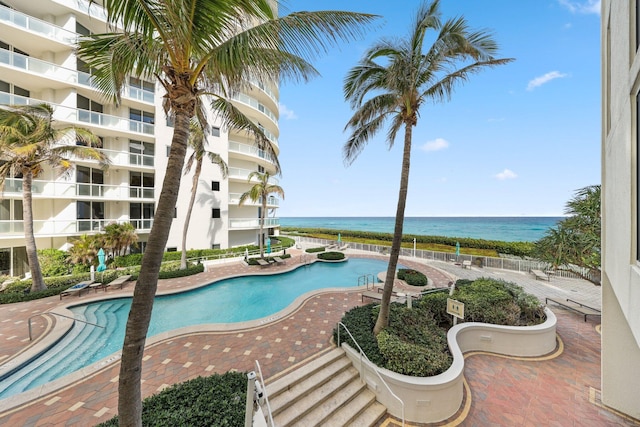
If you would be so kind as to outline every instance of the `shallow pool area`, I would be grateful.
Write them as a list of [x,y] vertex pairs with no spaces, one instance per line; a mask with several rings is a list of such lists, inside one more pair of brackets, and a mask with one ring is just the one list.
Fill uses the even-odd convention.
[[[280,274],[247,276],[225,279],[190,291],[156,297],[148,337],[189,326],[207,324],[227,324],[261,319],[270,320],[299,297],[308,292],[325,288],[346,288],[358,286],[359,278],[365,275],[376,277],[377,273],[386,269],[387,262],[373,259],[354,258],[342,263],[317,263]],[[41,356],[12,373],[0,378],[0,400],[49,382],[105,359],[117,361],[124,337],[124,330],[131,302],[131,298],[116,298],[74,306],[70,308],[76,318],[102,326],[98,327],[81,322],[74,322],[74,326],[66,336]]]

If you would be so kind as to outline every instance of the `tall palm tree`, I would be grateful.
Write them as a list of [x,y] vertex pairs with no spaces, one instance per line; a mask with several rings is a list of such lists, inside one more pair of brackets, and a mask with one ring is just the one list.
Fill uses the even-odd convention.
[[188,230],[191,216],[202,168],[203,161],[205,156],[214,164],[218,165],[223,178],[226,178],[228,173],[228,166],[222,157],[218,154],[206,150],[206,126],[193,120],[190,125],[189,146],[194,149],[185,166],[185,174],[189,172],[195,162],[195,167],[192,182],[191,195],[189,203],[183,228],[181,263],[181,269],[186,269],[187,265],[186,257],[187,253],[186,244]]
[[268,183],[271,176],[268,172],[261,173],[259,172],[255,171],[249,174],[248,179],[249,183],[255,178],[259,181],[253,185],[250,190],[242,194],[239,200],[239,204],[242,205],[248,200],[255,202],[261,201],[259,243],[260,254],[261,258],[264,257],[263,244],[263,234],[264,226],[267,210],[267,203],[269,195],[276,194],[280,196],[284,199],[284,191],[279,185]]
[[[489,33],[482,31],[472,31],[463,17],[448,20],[442,24],[438,0],[422,3],[419,8],[408,37],[400,39],[383,39],[367,50],[360,62],[347,73],[344,85],[344,96],[355,111],[345,128],[351,133],[343,148],[345,163],[350,165],[363,149],[367,142],[388,123],[387,141],[391,149],[398,132],[404,127],[404,147],[394,233],[389,263],[386,275],[381,308],[374,329],[375,335],[389,324],[389,306],[400,250],[408,185],[413,127],[417,125],[420,109],[426,101],[441,102],[450,98],[455,85],[468,79],[470,75],[485,68],[507,63],[512,59],[495,59],[493,55],[497,52],[497,45]],[[435,30],[433,44],[426,49],[425,40],[428,30]]]
[[74,264],[80,264],[91,265],[97,257],[97,254],[100,247],[100,243],[96,237],[98,235],[90,235],[84,234],[72,240],[73,245],[68,249],[70,261]]
[[274,151],[261,129],[234,107],[227,96],[233,91],[247,87],[252,79],[268,82],[283,79],[306,80],[318,73],[308,61],[340,40],[347,40],[362,34],[362,24],[370,22],[375,16],[345,12],[301,12],[279,17],[272,7],[278,1],[270,0],[102,0],[109,22],[123,32],[92,35],[79,42],[78,54],[94,71],[95,83],[117,103],[125,80],[130,75],[145,78],[155,77],[166,91],[164,107],[174,120],[174,128],[167,168],[127,322],[119,379],[119,417],[121,425],[140,426],[142,405],[140,385],[143,352],[157,284],[158,274],[176,203],[187,145],[190,120],[201,112],[202,95],[209,95],[210,104],[224,123],[254,136],[260,148],[270,153]]
[[[26,252],[32,278],[31,292],[35,292],[46,289],[37,255],[37,250],[33,226],[32,182],[44,173],[46,165],[61,175],[68,174],[73,170],[74,158],[98,160],[103,168],[107,168],[108,160],[104,154],[92,146],[99,144],[99,138],[84,128],[71,127],[57,128],[53,118],[54,108],[48,104],[0,106],[0,185],[4,185],[7,178],[16,175],[22,175],[23,214]],[[76,140],[88,145],[75,145]]]
[[127,249],[132,245],[137,245],[138,237],[134,226],[130,223],[112,223],[105,226],[105,244],[109,246],[114,256],[121,256],[125,254]]

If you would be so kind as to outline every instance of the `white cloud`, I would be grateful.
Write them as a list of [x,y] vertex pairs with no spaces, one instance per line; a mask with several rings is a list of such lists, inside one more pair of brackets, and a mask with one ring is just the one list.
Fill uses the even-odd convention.
[[509,169],[504,169],[503,171],[495,175],[496,178],[500,180],[514,179],[517,178],[517,174]]
[[557,72],[559,71],[551,71],[541,76],[537,77],[528,82],[527,90],[530,91],[537,87],[547,83],[552,80],[560,78],[568,77],[568,74]]
[[449,142],[442,138],[437,138],[437,139],[430,141],[426,142],[425,144],[420,147],[421,150],[429,152],[430,151],[437,151],[442,150],[448,148],[449,144]]
[[601,10],[601,0],[586,0],[582,1],[572,0],[558,0],[558,3],[567,9],[572,13],[593,14],[600,14]]
[[289,110],[285,104],[279,104],[279,106],[280,118],[284,118],[288,120],[294,120],[298,118],[298,117],[293,110]]

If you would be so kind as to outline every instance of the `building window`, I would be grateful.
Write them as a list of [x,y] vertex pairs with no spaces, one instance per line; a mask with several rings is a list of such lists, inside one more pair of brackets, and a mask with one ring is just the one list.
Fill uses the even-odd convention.
[[135,140],[129,140],[129,164],[131,165],[154,166],[155,144],[148,142],[139,141]]
[[263,173],[265,172],[265,168],[262,166],[258,165],[258,172]]
[[218,181],[212,181],[211,186],[212,191],[220,191],[220,182]]
[[81,95],[77,95],[78,120],[84,122],[101,125],[102,124],[101,115],[103,112],[103,105],[97,102],[85,97]]
[[135,198],[154,198],[154,190],[155,178],[154,174],[150,173],[145,173],[133,171],[129,171],[130,177],[129,183],[130,187],[130,197]]
[[0,199],[0,232],[4,233],[15,232],[21,233],[24,232],[23,213],[23,209],[22,200],[18,199],[10,200],[12,199]]
[[[30,92],[27,90],[20,87],[4,81],[0,80],[0,92],[26,98],[30,98]],[[21,99],[14,96],[0,96],[0,103],[5,104],[13,104],[11,105],[19,104],[24,105],[27,101]]]
[[213,208],[212,211],[212,218],[221,218],[221,210],[218,208]]
[[211,245],[211,249],[221,249],[221,245],[216,243],[214,243]]
[[170,157],[170,151],[171,147],[169,146],[170,145],[166,146],[166,157]]
[[215,137],[219,137],[220,135],[220,128],[218,127],[212,126],[211,129],[211,135]]
[[77,195],[83,196],[102,197],[104,189],[103,185],[104,183],[104,172],[100,169],[95,169],[81,166],[77,166],[76,171]]
[[153,223],[154,213],[154,203],[130,203],[130,210],[129,214],[130,222],[137,230],[143,229],[146,230],[150,229]]
[[77,231],[100,231],[104,226],[104,202],[86,201],[78,201],[76,205],[77,209]]
[[141,133],[147,133],[149,134],[153,133],[153,126],[155,122],[155,117],[154,113],[140,110],[136,109],[130,109],[129,117],[130,121],[130,130]]

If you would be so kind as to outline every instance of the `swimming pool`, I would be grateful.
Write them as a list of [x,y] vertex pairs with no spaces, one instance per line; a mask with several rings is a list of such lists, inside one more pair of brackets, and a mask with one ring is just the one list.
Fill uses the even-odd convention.
[[[197,289],[176,294],[156,297],[148,337],[192,325],[219,323],[232,323],[266,318],[289,306],[297,297],[310,291],[326,288],[345,288],[358,286],[358,277],[365,275],[376,275],[388,267],[385,261],[352,257],[348,262],[336,263],[318,263],[281,274],[246,276],[221,280]],[[16,371],[0,378],[0,399],[6,398],[62,377],[92,364],[120,351],[124,338],[124,332],[132,298],[118,298],[70,307],[77,319],[103,326],[105,329],[81,322],[75,322],[69,333],[50,349]]]

